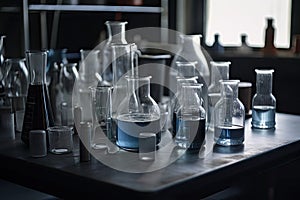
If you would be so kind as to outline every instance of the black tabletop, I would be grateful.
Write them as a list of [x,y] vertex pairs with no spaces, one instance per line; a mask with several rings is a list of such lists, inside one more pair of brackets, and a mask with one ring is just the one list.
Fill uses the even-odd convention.
[[[38,158],[31,157],[29,150],[20,140],[18,134],[14,141],[0,142],[0,177],[25,186],[63,198],[90,197],[99,197],[108,196],[112,198],[120,198],[125,197],[129,198],[156,199],[173,199],[191,197],[199,198],[216,192],[230,185],[236,178],[275,166],[288,161],[300,152],[300,116],[276,113],[276,128],[267,130],[251,129],[251,118],[245,120],[245,141],[243,145],[231,147],[222,147],[214,144],[212,134],[207,132],[205,148],[198,154],[185,153],[170,144],[172,151],[163,151],[156,156],[156,162],[164,162],[160,154],[166,159],[173,160],[166,165],[162,164],[156,170],[149,162],[140,166],[145,167],[140,173],[134,165],[144,161],[138,161],[138,154],[130,154],[131,156],[124,157],[124,151],[120,151],[114,154],[109,154],[104,150],[98,154],[105,158],[104,164],[94,157],[88,162],[80,162],[78,148],[76,144],[73,153],[61,155],[54,155],[49,153],[46,157]],[[168,141],[169,137],[166,133],[163,140]],[[75,134],[74,143],[79,143]],[[117,167],[119,162],[122,166],[126,169]],[[149,167],[148,173],[146,167]]]

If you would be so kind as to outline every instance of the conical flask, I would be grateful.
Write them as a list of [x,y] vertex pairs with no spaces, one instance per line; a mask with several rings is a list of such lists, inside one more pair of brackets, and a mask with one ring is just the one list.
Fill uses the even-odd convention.
[[139,133],[154,133],[156,136],[156,144],[160,143],[161,137],[160,114],[160,109],[158,105],[150,95],[150,80],[151,76],[143,77],[127,76],[127,94],[125,99],[121,103],[118,107],[117,112],[117,134],[116,141],[118,146],[123,149],[131,151],[139,151]]
[[39,51],[35,51],[28,50],[26,53],[26,58],[27,64],[29,68],[29,72],[30,82],[27,94],[26,104],[21,137],[21,138],[24,143],[29,145],[29,132],[32,130],[45,130],[50,126],[54,126],[54,120],[49,97],[48,88],[46,84],[46,74],[47,54],[47,50]]

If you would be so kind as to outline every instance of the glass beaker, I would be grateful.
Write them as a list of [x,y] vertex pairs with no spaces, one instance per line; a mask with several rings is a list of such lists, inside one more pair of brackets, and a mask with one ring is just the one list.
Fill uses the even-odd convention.
[[160,108],[150,95],[150,80],[151,76],[145,77],[127,76],[127,93],[126,98],[122,101],[117,110],[117,144],[120,148],[132,151],[139,151],[139,134],[147,132],[156,134],[156,144],[158,144],[161,140],[160,112]]
[[221,97],[221,91],[220,80],[228,80],[229,78],[229,69],[231,62],[227,61],[212,61],[210,62],[211,66],[211,83],[208,88],[208,100],[207,121],[207,129],[213,132],[214,128],[214,111],[215,105],[219,100]]
[[276,99],[273,95],[272,92],[272,88],[273,74],[274,70],[272,69],[255,69],[256,75],[256,93],[253,97],[252,102],[252,121],[251,123],[253,128],[274,128],[276,123],[275,117],[276,113]]
[[176,89],[176,79],[177,75],[176,71],[178,70],[176,67],[176,62],[178,61],[193,62],[197,61],[196,70],[196,76],[198,76],[198,83],[199,83],[203,84],[202,91],[202,97],[204,101],[204,108],[207,110],[208,105],[207,100],[207,90],[210,83],[210,71],[208,63],[208,59],[205,55],[202,48],[201,43],[202,34],[189,35],[181,34],[180,37],[182,47],[179,52],[175,55],[173,61],[172,59],[171,68],[175,70],[170,71],[169,84],[171,91],[175,91]]
[[15,130],[19,132],[23,131],[22,130],[23,121],[24,117],[26,100],[28,90],[29,82],[29,73],[27,68],[25,64],[25,59],[23,58],[13,58],[11,59],[7,59],[5,60],[5,64],[9,70],[5,80],[5,84],[7,92],[8,97],[11,99],[12,103],[12,109],[14,113]]
[[127,44],[127,43],[125,35],[125,26],[129,23],[125,21],[124,22],[118,21],[106,21],[105,24],[107,29],[107,33],[108,37],[104,46],[102,50],[102,58],[101,60],[104,71],[103,75],[103,79],[112,85],[113,79],[113,73],[112,58],[113,58],[112,54],[113,54],[111,46],[117,44]]
[[110,86],[98,86],[96,87],[91,87],[90,89],[92,97],[91,96],[92,101],[93,119],[93,129],[91,137],[91,147],[95,149],[100,149],[107,148],[109,140],[110,141],[115,142],[115,138],[112,135],[112,120],[111,116],[112,112],[112,104],[111,97],[112,87]]
[[199,151],[204,143],[205,137],[206,131],[205,133],[206,121],[206,114],[205,110],[202,106],[201,94],[202,84],[194,83],[184,83],[182,86],[182,90],[183,96],[181,105],[177,112],[176,127],[176,132],[175,141],[176,145],[182,148],[185,148],[191,151]]
[[244,141],[245,112],[244,106],[238,98],[238,88],[239,80],[220,80],[221,88],[221,99],[217,102],[215,106],[214,117],[214,139],[216,144],[224,146],[241,145]]
[[30,82],[27,94],[26,104],[21,137],[22,141],[26,144],[29,144],[29,131],[34,130],[45,130],[50,126],[54,126],[54,120],[52,111],[49,97],[48,88],[46,84],[46,74],[47,54],[46,50],[39,51],[35,51],[27,50],[26,53],[26,58],[27,64],[29,68],[29,72]]

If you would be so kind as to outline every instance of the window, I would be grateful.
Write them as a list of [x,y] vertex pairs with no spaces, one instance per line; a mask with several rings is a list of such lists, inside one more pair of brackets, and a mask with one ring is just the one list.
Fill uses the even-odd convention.
[[264,38],[267,22],[266,18],[271,17],[274,19],[273,25],[275,28],[275,46],[278,48],[289,48],[290,46],[291,9],[291,0],[207,0],[206,28],[205,41],[208,46],[212,45],[214,41],[214,34],[219,34],[220,43],[224,46],[239,46],[241,43],[241,34],[247,34],[247,41],[250,47],[264,47]]

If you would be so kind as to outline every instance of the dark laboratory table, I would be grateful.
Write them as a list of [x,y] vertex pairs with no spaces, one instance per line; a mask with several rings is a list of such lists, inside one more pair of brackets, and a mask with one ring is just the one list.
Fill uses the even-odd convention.
[[[168,166],[154,171],[142,173],[130,173],[111,168],[92,157],[90,162],[80,162],[78,148],[76,144],[72,154],[54,155],[49,153],[45,158],[32,158],[28,149],[19,139],[18,134],[15,141],[0,142],[0,177],[6,180],[40,191],[65,199],[96,198],[106,197],[113,198],[154,199],[182,199],[193,198],[200,199],[216,193],[230,187],[247,181],[256,176],[259,177],[264,171],[268,171],[297,159],[300,154],[300,116],[280,113],[276,113],[276,128],[269,130],[251,129],[251,118],[246,119],[245,126],[245,140],[244,145],[232,147],[223,147],[214,145],[211,132],[207,136],[205,153],[193,154],[185,153]],[[78,141],[74,137],[75,145]],[[133,163],[135,161],[127,160]]]

